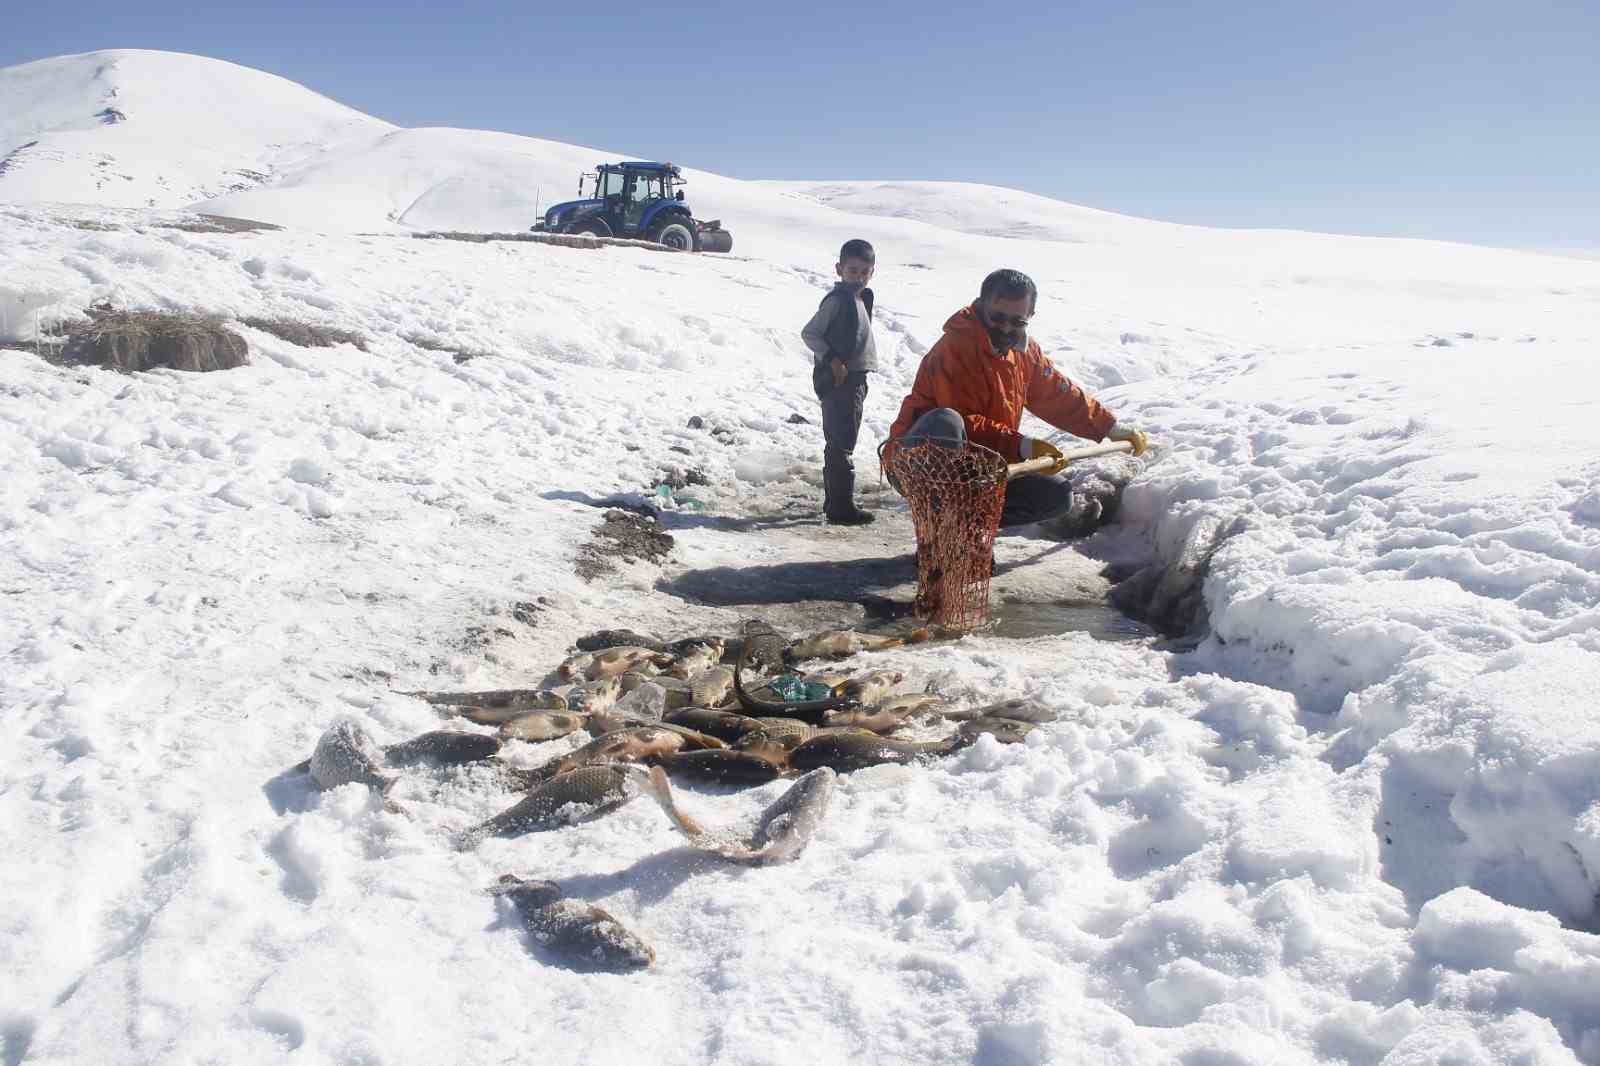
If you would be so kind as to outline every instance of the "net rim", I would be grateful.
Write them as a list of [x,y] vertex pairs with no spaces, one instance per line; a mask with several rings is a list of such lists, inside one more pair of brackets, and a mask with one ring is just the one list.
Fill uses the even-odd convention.
[[[877,451],[881,470],[892,474],[891,466],[896,456],[902,452],[934,447],[953,452],[957,450],[937,441],[949,438],[927,438],[919,442],[907,444],[904,437],[888,438],[879,444]],[[1006,472],[1009,464],[1004,455],[993,449],[967,439],[963,441],[962,454],[975,455],[986,460],[992,458],[992,464],[996,469],[996,480],[1003,484],[1006,480]],[[895,451],[885,456],[892,445]]]

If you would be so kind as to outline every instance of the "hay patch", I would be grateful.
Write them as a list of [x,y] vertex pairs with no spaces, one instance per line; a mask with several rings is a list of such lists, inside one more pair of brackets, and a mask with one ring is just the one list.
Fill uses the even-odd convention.
[[248,348],[244,338],[224,326],[221,316],[184,313],[120,310],[103,306],[88,309],[86,320],[64,323],[52,341],[60,344],[55,360],[73,364],[99,366],[124,372],[135,372],[161,367],[190,372],[207,372],[243,366],[248,363]]
[[[281,226],[256,220],[201,213],[193,217],[169,222],[154,223],[157,228],[173,229],[194,233],[239,233],[273,231],[283,230]],[[251,187],[249,185],[237,186],[242,189]]]
[[349,343],[364,352],[368,351],[366,338],[354,332],[287,318],[246,317],[240,320],[242,325],[260,330],[299,347],[331,347],[343,343]]
[[469,349],[458,348],[421,335],[412,335],[405,338],[408,343],[422,350],[446,353],[450,354],[456,364],[463,364],[471,360],[490,354],[486,352]]

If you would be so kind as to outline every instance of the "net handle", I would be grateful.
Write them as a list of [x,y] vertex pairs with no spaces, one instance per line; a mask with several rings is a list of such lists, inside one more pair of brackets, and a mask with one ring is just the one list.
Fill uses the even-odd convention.
[[1062,452],[1060,459],[1053,457],[1043,457],[1007,465],[1006,479],[1010,480],[1022,475],[1052,471],[1058,463],[1064,464],[1075,460],[1091,458],[1132,450],[1132,441],[1116,441],[1089,446]]

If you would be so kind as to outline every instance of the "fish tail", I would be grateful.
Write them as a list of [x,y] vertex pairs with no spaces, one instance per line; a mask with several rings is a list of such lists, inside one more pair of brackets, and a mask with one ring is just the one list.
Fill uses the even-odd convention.
[[704,829],[677,806],[671,791],[668,778],[664,770],[659,766],[654,766],[649,771],[646,789],[678,829],[691,839],[704,833]]

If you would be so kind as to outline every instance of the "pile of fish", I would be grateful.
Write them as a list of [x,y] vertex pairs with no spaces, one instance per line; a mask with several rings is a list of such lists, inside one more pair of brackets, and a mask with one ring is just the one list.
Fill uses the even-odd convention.
[[[824,818],[838,773],[886,763],[910,763],[954,752],[985,734],[1013,743],[1056,714],[1034,700],[1016,699],[960,711],[931,694],[894,695],[905,675],[887,669],[798,671],[797,665],[818,659],[838,659],[929,639],[926,630],[889,638],[838,629],[790,642],[763,622],[750,621],[738,637],[695,636],[667,643],[624,629],[587,635],[541,688],[449,693],[415,692],[443,714],[497,730],[495,734],[442,729],[382,748],[353,720],[340,720],[324,734],[304,768],[321,789],[358,782],[387,794],[400,767],[490,761],[508,788],[524,794],[514,805],[456,835],[455,847],[468,850],[490,836],[512,836],[598,817],[640,796],[650,795],[692,846],[732,862],[755,865],[792,860],[802,852]],[[604,911],[562,898],[555,885],[507,876],[490,892],[510,900],[537,941],[584,964],[618,970],[648,965],[654,953]],[[790,775],[797,778],[748,831],[704,825],[678,807],[668,778],[755,785]],[[506,741],[544,742],[581,731],[593,739],[530,769],[496,759]],[[902,739],[890,735],[916,726],[924,733],[944,722],[958,722],[956,730],[933,739]]]

